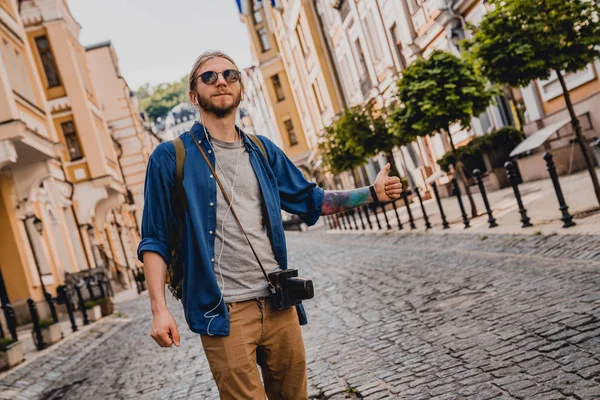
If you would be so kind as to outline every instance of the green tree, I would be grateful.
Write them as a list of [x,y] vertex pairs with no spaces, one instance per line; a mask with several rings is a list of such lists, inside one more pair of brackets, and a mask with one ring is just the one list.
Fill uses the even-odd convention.
[[589,149],[583,137],[564,78],[564,74],[581,70],[600,55],[600,3],[596,0],[490,0],[492,10],[484,18],[479,27],[475,28],[474,37],[467,45],[477,60],[477,64],[481,71],[493,81],[505,83],[515,87],[526,86],[534,79],[548,79],[553,71],[559,80],[578,143],[581,148],[594,188],[599,204],[600,202],[600,187],[593,166]]
[[468,129],[472,117],[485,111],[497,91],[489,88],[486,79],[475,73],[472,65],[468,62],[446,52],[434,51],[428,59],[420,59],[411,64],[403,73],[403,77],[399,80],[397,98],[402,105],[392,117],[390,123],[404,137],[426,136],[435,132],[439,132],[448,140],[456,161],[455,170],[465,188],[471,207],[471,213],[473,217],[477,216],[477,210],[463,170],[463,166],[449,131],[449,125],[459,122],[464,129]]
[[152,87],[147,83],[141,86],[136,93],[138,97],[140,108],[146,112],[150,120],[153,122],[159,117],[163,117],[174,107],[181,102],[188,101],[187,84],[187,77],[184,77],[179,80],[171,83],[163,83],[156,86]]
[[346,109],[340,118],[321,132],[319,147],[323,154],[324,162],[332,173],[337,174],[347,170],[351,170],[356,185],[358,185],[358,179],[356,175],[355,168],[359,167],[367,163],[369,157],[375,154],[375,143],[372,137],[372,130],[365,112],[363,106],[359,106]]

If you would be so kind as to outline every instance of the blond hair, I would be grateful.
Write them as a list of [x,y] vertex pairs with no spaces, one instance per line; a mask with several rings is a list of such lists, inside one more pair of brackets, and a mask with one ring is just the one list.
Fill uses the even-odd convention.
[[[211,59],[216,58],[221,58],[225,59],[229,61],[233,64],[236,69],[239,69],[237,65],[233,59],[229,56],[221,51],[217,51],[211,50],[212,51],[207,51],[202,54],[197,58],[191,71],[188,78],[188,91],[195,91],[195,89],[197,78],[197,73],[205,63]],[[243,84],[240,79],[241,84],[243,88]]]

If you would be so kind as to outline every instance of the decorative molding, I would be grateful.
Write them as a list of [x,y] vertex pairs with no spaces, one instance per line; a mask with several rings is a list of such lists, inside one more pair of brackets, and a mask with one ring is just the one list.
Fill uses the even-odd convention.
[[0,169],[7,165],[12,163],[16,163],[18,158],[16,150],[11,140],[8,139],[0,141]]

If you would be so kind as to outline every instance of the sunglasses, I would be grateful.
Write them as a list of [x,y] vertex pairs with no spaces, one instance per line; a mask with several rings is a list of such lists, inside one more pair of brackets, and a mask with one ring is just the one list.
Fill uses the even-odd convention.
[[222,72],[207,71],[198,75],[204,84],[209,85],[213,85],[217,82],[219,73],[221,74],[226,82],[230,84],[238,82],[241,78],[241,72],[235,69],[229,69]]

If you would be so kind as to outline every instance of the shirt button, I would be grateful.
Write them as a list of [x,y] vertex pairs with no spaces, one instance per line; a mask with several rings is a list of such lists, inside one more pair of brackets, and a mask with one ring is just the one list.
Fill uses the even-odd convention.
[[212,235],[213,233],[212,229],[211,231],[210,229],[209,234]]
[[211,258],[211,262],[214,262],[216,260],[213,258]]
[[212,154],[212,150],[208,150],[209,155],[211,152]]
[[214,205],[213,201],[212,203],[211,201],[210,206],[213,207]]
[[214,178],[214,177],[211,173],[210,178]]

